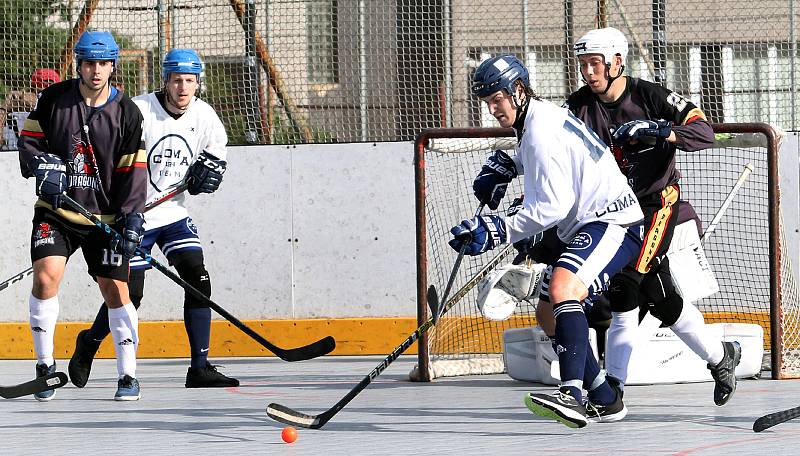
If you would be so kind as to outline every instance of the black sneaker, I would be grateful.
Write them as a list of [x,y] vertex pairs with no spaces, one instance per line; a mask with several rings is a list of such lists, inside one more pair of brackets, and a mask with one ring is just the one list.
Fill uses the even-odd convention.
[[185,388],[204,388],[227,387],[235,387],[240,385],[237,379],[228,377],[218,371],[214,365],[207,363],[205,367],[196,369],[190,367],[187,372]]
[[[56,372],[56,366],[55,362],[50,366],[45,365],[47,364],[41,363],[37,363],[35,370],[36,374],[36,378],[43,377]],[[34,394],[35,399],[42,402],[49,401],[53,399],[56,393],[55,389],[49,389],[38,392]]]
[[69,377],[72,383],[78,388],[82,388],[87,384],[89,377],[93,360],[100,346],[101,342],[97,342],[93,340],[87,340],[86,334],[88,333],[88,330],[83,330],[78,333],[75,349],[68,366]]
[[586,402],[587,419],[591,422],[595,423],[600,422],[613,422],[620,421],[626,416],[628,411],[622,400],[623,393],[619,386],[619,381],[613,377],[607,377],[607,381],[616,394],[615,400],[610,404],[605,405],[601,404],[595,404],[590,401]]
[[723,358],[715,367],[708,363],[708,367],[715,382],[714,395],[714,401],[716,405],[721,406],[727,403],[735,391],[737,383],[735,372],[735,368],[740,363],[741,357],[741,345],[737,342],[723,342],[724,352]]
[[584,427],[588,424],[586,408],[580,403],[570,394],[559,390],[552,395],[528,393],[524,399],[525,404],[530,411],[539,416],[553,419],[571,428],[580,428]]

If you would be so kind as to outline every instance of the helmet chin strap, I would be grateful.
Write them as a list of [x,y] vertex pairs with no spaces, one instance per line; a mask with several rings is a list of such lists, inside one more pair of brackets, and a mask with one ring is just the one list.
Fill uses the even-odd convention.
[[529,103],[530,99],[526,94],[524,102],[522,104],[518,99],[516,91],[511,97],[513,102],[516,109],[515,118],[514,124],[516,124],[523,112],[525,112]]
[[623,75],[625,67],[625,65],[621,65],[619,71],[617,75],[613,77],[610,76],[610,64],[606,64],[605,74],[608,81],[606,89],[602,93],[604,96],[610,89],[610,88],[614,81]]

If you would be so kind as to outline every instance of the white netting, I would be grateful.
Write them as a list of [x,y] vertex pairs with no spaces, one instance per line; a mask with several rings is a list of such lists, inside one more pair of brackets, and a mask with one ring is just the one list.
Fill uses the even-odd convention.
[[[678,165],[683,175],[681,181],[682,197],[692,203],[706,227],[749,162],[754,169],[731,203],[713,235],[705,242],[705,253],[720,285],[720,292],[696,302],[709,323],[722,322],[755,323],[765,328],[765,349],[777,348],[781,361],[774,374],[785,378],[800,376],[800,299],[785,240],[776,239],[780,254],[777,258],[770,258],[770,208],[779,203],[770,200],[770,187],[779,185],[770,175],[768,165],[768,142],[765,135],[745,125],[733,127],[734,133],[718,133],[716,147],[704,151],[678,154]],[[473,130],[474,138],[435,138],[429,141],[424,157],[426,234],[427,238],[427,282],[441,290],[447,282],[456,254],[448,245],[450,227],[473,214],[476,203],[471,186],[475,175],[491,150],[502,145],[513,147],[513,139],[481,138],[481,130]],[[502,372],[502,364],[482,363],[502,353],[502,336],[505,329],[534,325],[534,308],[530,305],[521,306],[510,320],[492,323],[481,316],[475,304],[477,298],[476,279],[498,265],[510,262],[512,250],[508,249],[501,252],[465,258],[453,287],[463,298],[457,300],[443,320],[431,331],[427,339],[428,357],[420,359],[420,364],[433,378],[452,372],[461,375],[487,373],[486,365],[500,366],[498,372]],[[773,301],[778,303],[780,310],[780,328],[770,328],[770,306]],[[517,178],[504,199],[506,204],[522,192]],[[774,265],[780,292],[780,296],[771,296],[770,281]],[[773,329],[780,331],[779,347],[770,347],[770,334]],[[731,124],[719,128],[730,130]]]

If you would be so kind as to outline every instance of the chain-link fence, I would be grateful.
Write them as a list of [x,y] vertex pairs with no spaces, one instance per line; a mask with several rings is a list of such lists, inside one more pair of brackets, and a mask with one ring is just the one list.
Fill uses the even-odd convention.
[[165,0],[4,0],[0,9],[0,99],[7,99],[2,115],[9,120],[4,147],[13,148],[14,113],[30,110],[31,75],[37,68],[54,68],[62,78],[74,76],[71,48],[82,30],[111,30],[124,50],[115,80],[131,95],[158,89],[161,56],[172,47],[195,47],[206,62],[202,96],[216,108],[229,132],[231,144],[378,141],[411,140],[422,128],[491,125],[493,120],[469,94],[469,77],[483,58],[500,53],[514,53],[528,63],[535,91],[558,104],[582,83],[572,51],[572,43],[592,27],[613,26],[623,31],[631,42],[627,74],[661,82],[701,105],[712,122],[766,121],[788,130],[797,129],[800,120],[795,106],[798,98],[797,40],[800,0],[777,1],[601,0],[594,1],[552,0]]

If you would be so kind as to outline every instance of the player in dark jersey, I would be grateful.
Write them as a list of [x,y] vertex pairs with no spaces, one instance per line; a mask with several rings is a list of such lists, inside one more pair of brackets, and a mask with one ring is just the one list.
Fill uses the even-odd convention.
[[673,284],[666,255],[678,218],[678,205],[687,206],[688,202],[680,201],[679,173],[675,159],[676,150],[696,151],[711,147],[714,141],[714,133],[702,110],[689,100],[657,84],[624,75],[628,44],[624,34],[613,28],[591,30],[577,41],[574,49],[586,85],[571,95],[566,102],[567,107],[597,133],[611,148],[620,167],[639,200],[646,217],[643,248],[636,262],[612,278],[609,296],[613,318],[609,329],[606,350],[606,367],[610,376],[624,383],[636,326],[639,320],[639,305],[648,306],[648,310],[707,362],[715,381],[714,400],[717,405],[723,405],[729,400],[736,387],[734,370],[741,356],[741,349],[736,342],[722,342],[709,334],[700,311],[690,303],[684,303]]
[[[143,238],[143,214],[147,188],[146,159],[142,141],[142,114],[130,99],[109,84],[119,53],[119,47],[109,32],[84,32],[74,48],[78,77],[52,85],[43,91],[36,107],[24,123],[19,146],[19,156],[22,176],[36,178],[36,193],[39,197],[34,210],[31,251],[34,274],[32,292],[29,300],[30,322],[37,359],[36,374],[38,378],[55,371],[54,350],[54,332],[59,309],[57,292],[69,257],[81,247],[90,274],[96,281],[109,308],[109,321],[115,345],[119,378],[115,400],[139,400],[140,390],[135,375],[138,338],[138,317],[130,298],[127,284],[129,260]],[[122,236],[112,240],[80,214],[59,206],[64,192],[103,221],[114,224]],[[56,391],[48,390],[34,395],[40,401],[52,400]]]

